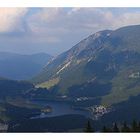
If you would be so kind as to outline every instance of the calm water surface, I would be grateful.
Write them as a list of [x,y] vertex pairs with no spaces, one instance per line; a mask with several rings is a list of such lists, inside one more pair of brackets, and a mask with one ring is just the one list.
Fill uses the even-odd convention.
[[71,104],[67,103],[67,102],[51,101],[35,101],[35,103],[46,106],[50,106],[52,108],[52,112],[44,114],[44,113],[41,114],[31,118],[33,119],[38,118],[51,117],[64,115],[73,114],[78,114],[82,115],[86,117],[90,117],[91,115],[89,111],[77,109],[73,109]]

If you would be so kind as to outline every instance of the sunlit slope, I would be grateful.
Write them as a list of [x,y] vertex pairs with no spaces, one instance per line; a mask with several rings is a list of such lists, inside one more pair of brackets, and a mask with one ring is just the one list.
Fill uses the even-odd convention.
[[79,97],[84,96],[98,98],[96,97],[101,97],[101,103],[108,105],[120,102],[126,100],[131,96],[137,96],[140,92],[140,58],[140,25],[130,26],[121,28],[113,31],[107,30],[101,31],[94,34],[90,36],[83,40],[66,52],[61,54],[49,63],[40,74],[33,78],[32,80],[35,84],[39,84],[50,81],[53,79],[59,79],[59,81],[52,85],[57,91],[58,94],[65,94],[71,97]]

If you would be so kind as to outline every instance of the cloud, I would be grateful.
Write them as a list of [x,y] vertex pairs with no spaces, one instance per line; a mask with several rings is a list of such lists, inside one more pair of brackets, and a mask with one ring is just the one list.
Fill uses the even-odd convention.
[[[36,52],[42,50],[49,52],[47,53],[57,54],[70,48],[81,40],[87,36],[96,32],[100,30],[109,29],[116,29],[120,27],[135,24],[140,24],[140,8],[0,8],[0,44],[2,44],[1,48],[7,48],[7,51],[11,47],[12,49],[21,52],[23,51],[22,47],[24,47],[24,51],[29,51],[31,52],[35,50]],[[8,47],[9,43],[10,47]]]
[[[28,17],[27,21],[28,27],[32,33],[32,40],[35,39],[34,41],[37,42],[42,42],[48,44],[46,45],[54,44],[54,47],[58,46],[61,42],[61,47],[65,50],[66,50],[79,41],[85,37],[99,30],[102,30],[112,26],[112,21],[114,21],[114,17],[111,11],[107,9],[93,8],[42,8],[36,13]],[[59,46],[58,49],[60,49]]]
[[137,23],[135,24],[139,24],[140,22],[140,9],[136,11],[132,12],[128,12],[130,11],[128,10],[132,8],[123,8],[77,8],[45,8],[41,10],[40,9],[39,13],[33,16],[30,21],[31,22],[30,25],[32,27],[33,31],[40,31],[39,29],[48,29],[49,27],[49,31],[52,27],[52,31],[54,28],[58,29],[58,28],[63,30],[61,31],[75,30],[82,30],[80,29],[87,30],[97,28],[98,31],[101,28],[117,28],[125,24],[127,25]]
[[140,24],[140,12],[138,12],[132,13],[128,12],[126,13],[125,13],[117,17],[117,21],[116,19],[115,22],[113,22],[114,27],[120,27],[130,25],[135,25]]
[[20,26],[21,22],[22,17],[23,18],[27,11],[27,8],[0,8],[0,32],[10,32],[14,30],[22,30],[22,27]]
[[36,14],[31,16],[28,21],[29,24],[28,25],[31,30],[33,33],[34,34],[40,34],[40,32],[42,36],[54,37],[60,39],[67,34],[68,35],[76,34],[84,32],[96,32],[96,31],[108,28],[110,28],[114,27],[114,23],[116,18],[113,14],[109,9],[101,8],[45,8],[41,10]]

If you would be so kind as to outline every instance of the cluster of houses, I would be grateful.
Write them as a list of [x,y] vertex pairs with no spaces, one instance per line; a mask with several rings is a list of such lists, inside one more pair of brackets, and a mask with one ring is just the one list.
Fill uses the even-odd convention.
[[134,74],[133,72],[130,76],[129,74],[129,78],[140,78],[140,72],[136,72]]
[[105,114],[110,112],[111,110],[112,109],[101,105],[96,105],[94,106],[88,107],[88,109],[91,113],[93,117],[94,120],[97,120]]
[[[86,110],[90,111],[91,115],[93,120],[97,120],[105,114],[109,113],[112,109],[110,107],[106,107],[102,105],[95,105],[93,106],[87,107]],[[89,100],[89,98],[87,97],[80,97],[75,100],[77,101],[82,101]]]
[[42,110],[41,108],[41,113],[48,113],[52,112],[52,107],[48,106],[44,107]]
[[0,123],[0,132],[7,132],[8,128],[8,124],[4,123]]
[[80,97],[75,100],[80,101],[88,100],[88,97]]

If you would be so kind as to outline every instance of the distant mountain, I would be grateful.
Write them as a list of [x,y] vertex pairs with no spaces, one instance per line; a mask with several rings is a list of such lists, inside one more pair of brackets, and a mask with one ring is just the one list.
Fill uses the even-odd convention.
[[54,59],[45,67],[41,73],[31,80],[39,87],[46,87],[54,91],[58,95],[66,95],[69,97],[77,98],[78,97],[85,97],[92,98],[100,100],[100,104],[109,105],[121,102],[127,100],[132,96],[136,96],[140,94],[140,33],[140,25],[131,26],[123,27],[113,31],[109,30],[100,31],[90,36],[83,40],[66,52],[65,52],[58,56]]
[[4,52],[0,52],[0,76],[12,79],[18,80],[29,79],[34,76],[41,71],[42,68],[51,60],[52,56],[49,55],[44,53],[41,53],[29,55],[23,55],[14,53]]

